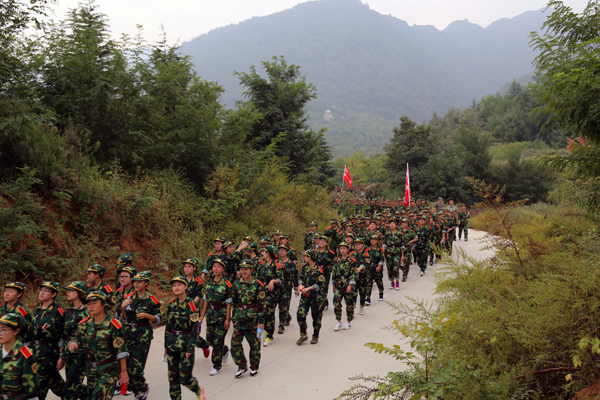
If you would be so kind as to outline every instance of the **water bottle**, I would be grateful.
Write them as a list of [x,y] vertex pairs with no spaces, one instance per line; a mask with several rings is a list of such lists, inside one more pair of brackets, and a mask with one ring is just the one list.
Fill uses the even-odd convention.
[[260,338],[258,339],[262,338],[262,330],[259,326],[257,329],[257,338]]

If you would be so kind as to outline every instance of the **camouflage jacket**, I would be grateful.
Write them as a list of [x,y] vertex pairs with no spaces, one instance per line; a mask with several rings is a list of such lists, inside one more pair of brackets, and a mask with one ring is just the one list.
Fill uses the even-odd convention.
[[416,248],[423,249],[429,249],[429,243],[434,240],[433,233],[432,229],[427,225],[423,227],[420,226],[416,229],[415,234],[418,239],[416,243]]
[[204,270],[202,272],[211,276],[212,278],[212,266],[215,260],[224,258],[225,257],[225,253],[224,252],[218,253],[214,250],[213,252],[209,254],[206,262]]
[[[66,343],[72,341],[75,337],[77,333],[79,323],[86,318],[90,316],[85,305],[81,305],[81,308],[74,308],[73,306],[69,306],[64,313],[64,329],[63,338]],[[68,358],[71,353],[68,350],[68,346],[65,345],[61,352],[61,358],[65,359]]]
[[199,324],[199,311],[196,304],[191,296],[187,296],[183,302],[179,302],[177,297],[168,302],[162,314],[164,322],[166,320],[164,347],[171,352],[181,352],[194,353],[200,329]]
[[356,251],[353,255],[356,261],[356,268],[357,270],[360,266],[364,266],[364,269],[358,273],[357,272],[356,279],[359,280],[367,277],[367,272],[368,262],[367,264],[366,258],[367,258],[365,249],[364,248],[362,252]]
[[100,324],[96,324],[93,317],[89,317],[84,319],[79,323],[76,337],[72,339],[77,343],[79,351],[84,352],[89,369],[91,367],[90,362],[103,362],[115,358],[117,359],[129,357],[127,341],[125,340],[126,334],[126,330],[119,320],[111,317],[107,314],[105,318]]
[[297,253],[296,249],[290,246],[289,247],[288,258],[296,265],[298,261]]
[[23,338],[23,342],[27,344],[32,341],[32,334],[31,329],[32,315],[27,307],[19,300],[14,307],[10,308],[6,302],[2,302],[0,305],[0,316],[10,313],[16,313],[22,316],[24,321],[24,325],[21,329],[21,337]]
[[207,309],[205,318],[208,324],[213,324],[219,323],[225,321],[227,317],[227,305],[231,303],[232,289],[233,285],[227,280],[224,278],[217,282],[212,279],[205,283],[203,291],[204,291],[203,299],[207,304]]
[[367,269],[376,269],[378,266],[383,265],[385,257],[385,253],[383,249],[379,247],[375,248],[368,247],[365,251],[365,256],[366,256],[365,260],[367,263]]
[[405,229],[407,230],[400,230],[399,232],[399,236],[401,241],[401,245],[402,247],[403,245],[405,254],[409,252],[410,252],[409,243],[410,241],[414,239],[416,235],[414,231],[410,229]]
[[392,233],[392,231],[388,230],[384,238],[384,242],[387,246],[386,251],[392,255],[396,254],[400,254],[402,249],[401,250],[402,244],[401,231],[397,229],[396,233]]
[[[44,309],[40,303],[34,310],[32,324],[32,339],[34,340],[37,359],[45,362],[49,359],[56,360],[59,356],[59,347],[63,347],[64,321],[64,310],[54,302]],[[41,329],[46,323],[48,326],[46,330]]]
[[356,279],[357,281],[356,272],[356,258],[348,256],[344,259],[339,256],[335,261],[333,268],[332,277],[332,281],[335,286],[339,288],[345,288],[349,285],[356,285]]
[[194,275],[193,279],[189,281],[188,282],[187,292],[187,296],[195,300],[197,296],[200,300],[203,296],[202,291],[204,284],[203,280],[198,276]]
[[297,289],[298,285],[298,271],[295,264],[289,258],[287,262],[280,261],[278,263],[281,267],[283,278],[281,285],[287,287],[291,286]]
[[470,218],[470,215],[468,211],[460,211],[458,214],[458,221],[459,225],[464,225],[468,218]]
[[304,250],[314,249],[315,248],[314,237],[317,233],[317,232],[314,233],[310,231],[306,233],[304,237]]
[[284,283],[285,279],[284,278],[283,266],[277,261],[270,263],[265,262],[259,265],[256,278],[262,282],[267,286],[271,280],[277,280],[281,283],[278,286],[276,283],[274,290],[272,291],[267,290],[267,296],[274,295],[279,292],[279,286]]
[[114,295],[115,301],[115,314],[117,319],[123,320],[122,314],[121,311],[121,306],[125,298],[135,292],[135,289],[132,284],[132,287],[128,289],[124,289],[123,285],[117,290],[115,296]]
[[324,269],[325,273],[329,273],[331,271],[331,267],[336,257],[336,253],[329,249],[327,249],[324,251],[317,250],[317,259],[316,261],[319,266],[324,267]]
[[342,231],[338,228],[334,228],[330,226],[325,230],[324,235],[327,236],[330,240],[330,246],[334,247],[335,248],[341,239]]
[[145,318],[141,319],[137,317],[137,314],[142,313],[147,313],[151,315],[156,316],[157,320],[154,324],[159,326],[160,322],[160,311],[161,305],[159,300],[148,292],[145,293],[143,297],[140,297],[137,292],[135,292],[127,297],[132,300],[132,304],[128,305],[125,310],[127,317],[125,321],[128,326],[128,332],[129,334],[127,339],[132,341],[136,338],[142,335],[149,335],[150,338],[153,338],[152,322],[148,319]]
[[299,285],[306,287],[312,286],[314,289],[313,291],[309,291],[305,298],[309,300],[316,300],[322,287],[326,284],[326,280],[324,272],[322,268],[316,264],[312,267],[308,264],[304,264],[301,269],[299,279]]
[[115,304],[116,298],[114,295],[114,292],[110,286],[104,282],[101,282],[100,286],[94,287],[91,283],[87,285],[88,287],[88,294],[93,291],[99,291],[105,293],[107,297],[106,305],[107,309],[113,309]]
[[16,399],[33,397],[39,388],[38,366],[32,349],[23,345],[21,341],[18,339],[5,357],[0,357],[0,394],[8,395],[21,392],[23,397],[14,397]]
[[259,324],[265,324],[266,296],[266,289],[264,283],[256,279],[252,279],[248,282],[241,279],[234,282],[232,293],[233,314],[232,319],[235,325],[241,326],[246,329],[250,329],[254,328]]

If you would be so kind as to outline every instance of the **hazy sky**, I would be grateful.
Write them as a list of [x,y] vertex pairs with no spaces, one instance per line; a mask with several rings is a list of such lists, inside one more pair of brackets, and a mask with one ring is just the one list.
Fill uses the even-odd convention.
[[[100,10],[107,15],[111,22],[111,30],[116,37],[123,33],[136,33],[136,23],[144,26],[147,40],[153,40],[159,36],[160,24],[164,24],[170,43],[178,39],[182,42],[219,27],[237,23],[255,16],[264,16],[290,8],[305,1],[300,0],[116,0],[95,0]],[[511,18],[526,11],[544,9],[548,1],[540,0],[377,0],[362,1],[372,9],[384,14],[390,14],[413,25],[433,25],[442,31],[451,21],[467,19],[484,27],[497,20],[506,17]],[[79,4],[78,0],[59,0],[54,19],[64,19],[65,12]],[[564,0],[565,4],[571,7],[577,12],[582,12],[588,0]]]

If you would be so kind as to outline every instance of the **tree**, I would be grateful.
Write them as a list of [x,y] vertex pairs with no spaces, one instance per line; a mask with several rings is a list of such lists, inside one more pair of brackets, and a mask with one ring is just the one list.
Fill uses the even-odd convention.
[[316,179],[323,179],[333,176],[333,171],[331,167],[331,151],[324,138],[324,129],[318,132],[309,129],[307,124],[308,116],[306,107],[308,102],[317,97],[316,88],[313,84],[306,82],[306,77],[301,75],[299,66],[287,63],[282,55],[262,63],[266,78],[259,75],[255,66],[251,66],[249,73],[235,72],[241,83],[246,89],[244,96],[248,99],[247,103],[238,102],[238,106],[252,102],[263,117],[254,124],[247,137],[247,141],[259,150],[275,143],[277,156],[289,162],[289,173],[294,176],[316,171]]

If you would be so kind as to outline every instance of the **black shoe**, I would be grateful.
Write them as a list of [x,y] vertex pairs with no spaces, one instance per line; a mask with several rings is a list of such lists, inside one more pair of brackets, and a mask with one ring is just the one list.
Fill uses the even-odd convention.
[[383,294],[380,294],[379,297],[379,301],[383,301],[384,299],[383,298]]
[[258,374],[258,370],[254,370],[250,369],[250,376],[256,376]]
[[248,369],[247,368],[243,369],[239,368],[235,375],[236,378],[241,378]]
[[402,282],[406,282],[407,281],[407,277],[403,277],[402,280]]
[[292,320],[287,320],[286,322],[285,320],[284,326],[289,326],[290,325],[290,321]]
[[278,334],[282,334],[284,333],[284,329],[283,327],[279,327],[278,332]]

